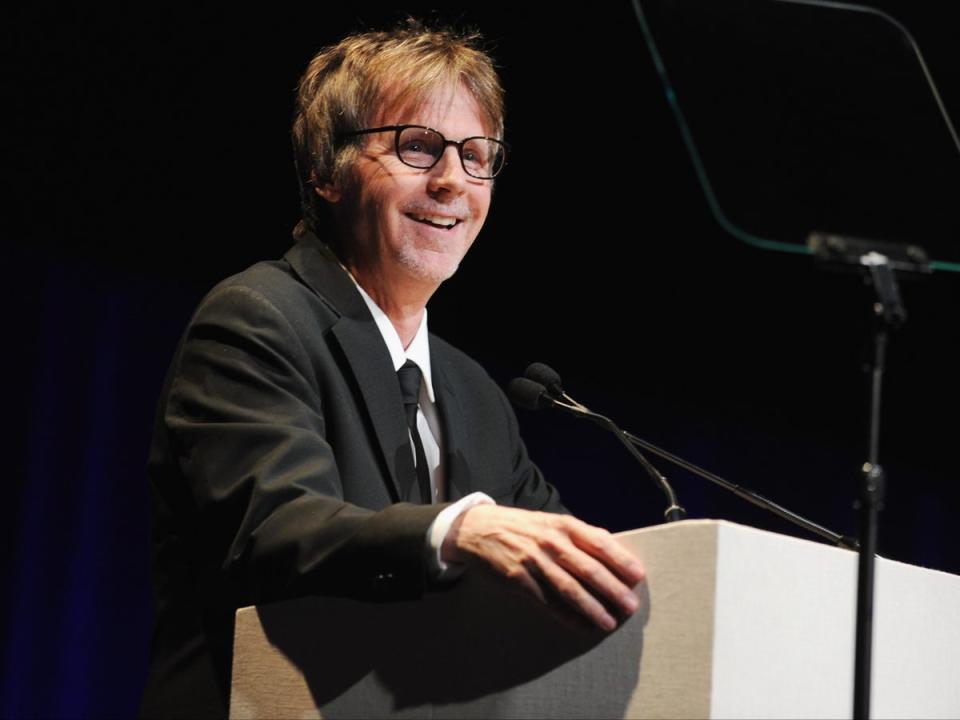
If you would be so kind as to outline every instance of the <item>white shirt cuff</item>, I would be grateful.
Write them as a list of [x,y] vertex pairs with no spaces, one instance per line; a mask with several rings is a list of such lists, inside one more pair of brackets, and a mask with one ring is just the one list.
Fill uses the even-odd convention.
[[446,563],[441,558],[442,545],[452,525],[458,517],[472,507],[483,504],[496,504],[492,498],[483,492],[474,492],[462,498],[439,513],[431,524],[427,531],[428,551],[428,559],[430,574],[436,579],[450,579],[463,570],[463,565],[459,563]]

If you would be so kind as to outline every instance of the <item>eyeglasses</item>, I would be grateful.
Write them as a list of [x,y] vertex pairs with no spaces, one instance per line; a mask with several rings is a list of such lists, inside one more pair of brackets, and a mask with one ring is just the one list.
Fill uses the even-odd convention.
[[506,144],[497,139],[479,136],[469,137],[459,141],[448,140],[438,131],[424,126],[414,125],[396,125],[363,129],[343,133],[340,137],[349,137],[373,133],[395,131],[395,152],[402,163],[415,168],[426,169],[434,167],[440,160],[447,146],[456,146],[464,171],[472,177],[479,179],[491,179],[501,171],[505,164]]

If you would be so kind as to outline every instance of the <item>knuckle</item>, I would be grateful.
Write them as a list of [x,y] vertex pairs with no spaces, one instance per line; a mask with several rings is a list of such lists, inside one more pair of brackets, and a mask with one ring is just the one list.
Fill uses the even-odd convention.
[[614,558],[623,557],[625,553],[621,546],[613,537],[612,533],[606,530],[598,530],[588,541],[594,554],[601,554],[608,557]]
[[567,539],[563,533],[554,530],[543,533],[540,537],[540,543],[541,547],[552,555],[557,556],[564,553]]
[[600,567],[595,566],[589,568],[582,573],[582,578],[594,587],[601,585],[606,578],[606,575]]
[[570,600],[576,600],[580,594],[580,587],[576,582],[571,579],[563,579],[555,582],[555,588],[560,595]]
[[522,584],[524,581],[527,574],[526,570],[521,565],[515,565],[505,568],[504,575],[510,582]]
[[583,535],[588,541],[597,545],[609,545],[612,541],[612,534],[604,528],[593,526],[587,526],[583,530]]

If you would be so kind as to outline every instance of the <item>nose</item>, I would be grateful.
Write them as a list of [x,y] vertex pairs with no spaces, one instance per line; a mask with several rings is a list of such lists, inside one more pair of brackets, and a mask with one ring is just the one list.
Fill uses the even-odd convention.
[[432,195],[450,195],[455,197],[463,194],[466,190],[466,183],[468,178],[461,163],[457,147],[451,144],[444,148],[443,153],[437,163],[429,170],[428,185],[428,192]]

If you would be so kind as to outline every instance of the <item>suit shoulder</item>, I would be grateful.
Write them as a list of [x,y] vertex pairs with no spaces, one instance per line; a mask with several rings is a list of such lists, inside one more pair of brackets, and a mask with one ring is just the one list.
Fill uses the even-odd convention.
[[430,332],[430,348],[435,361],[443,365],[445,369],[482,378],[492,383],[492,379],[483,366],[466,353],[438,336]]
[[327,314],[332,320],[337,314],[332,304],[301,281],[287,261],[283,260],[261,261],[217,283],[199,303],[197,313],[201,313],[206,309],[227,306],[241,313],[259,306],[266,306],[282,315],[296,325],[298,319],[318,321]]
[[480,399],[491,400],[495,398],[498,405],[507,402],[502,390],[485,367],[466,353],[448,342],[431,333],[430,338],[432,360],[435,370],[439,370],[439,374],[461,393],[467,393],[475,401]]
[[281,300],[284,296],[298,292],[300,284],[292,272],[288,263],[284,260],[258,262],[245,269],[218,282],[205,296],[204,300],[233,291],[250,291],[272,301]]

